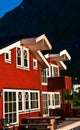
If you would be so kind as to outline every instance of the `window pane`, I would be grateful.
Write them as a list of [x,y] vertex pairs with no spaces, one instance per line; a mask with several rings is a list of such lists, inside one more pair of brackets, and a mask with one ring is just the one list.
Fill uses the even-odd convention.
[[16,101],[16,94],[17,93],[13,92],[13,101]]
[[12,101],[12,94],[13,93],[9,92],[9,101]]
[[24,58],[24,66],[27,67],[28,67],[28,61],[27,50],[24,50],[23,56]]
[[13,113],[13,122],[16,122],[16,115],[17,117],[16,113]]
[[10,54],[6,53],[6,59],[9,59],[9,55]]
[[16,111],[16,102],[14,102],[13,105],[13,111]]
[[25,92],[25,109],[29,109],[29,93],[27,92]]
[[12,103],[9,103],[9,112],[12,112]]
[[21,65],[21,57],[17,57],[17,64],[20,65]]
[[22,110],[22,102],[19,102],[18,105],[18,110]]
[[8,112],[8,103],[5,103],[5,113]]
[[5,92],[4,96],[5,94],[4,99],[6,101],[8,101],[8,92]]
[[23,103],[22,98],[22,92],[18,92],[18,110],[20,110],[20,112],[23,108],[22,107]]
[[12,118],[13,120],[12,114],[13,113],[9,114],[9,122],[12,123]]

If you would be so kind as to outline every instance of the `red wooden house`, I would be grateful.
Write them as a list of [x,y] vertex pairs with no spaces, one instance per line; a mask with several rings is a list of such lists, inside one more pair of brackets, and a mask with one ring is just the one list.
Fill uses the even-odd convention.
[[[61,51],[59,54],[55,55],[46,55],[44,56],[41,51],[44,50],[51,50],[52,48],[51,44],[50,43],[45,35],[42,35],[36,38],[29,38],[23,39],[19,41],[1,49],[0,50],[0,109],[0,118],[5,118],[12,124],[18,125],[21,121],[23,117],[40,116],[44,116],[49,115],[49,110],[50,108],[54,109],[61,106],[60,101],[60,92],[56,90],[62,86],[55,86],[59,84],[55,84],[54,86],[54,77],[59,79],[55,79],[55,80],[59,80],[60,76],[60,70],[62,69],[66,69],[66,67],[63,61],[72,59],[66,50]],[[67,77],[63,77],[60,80],[64,87],[66,87],[66,84],[71,82],[69,77],[69,79],[64,84],[64,80],[67,80]],[[60,81],[56,82],[59,83],[59,82]]]

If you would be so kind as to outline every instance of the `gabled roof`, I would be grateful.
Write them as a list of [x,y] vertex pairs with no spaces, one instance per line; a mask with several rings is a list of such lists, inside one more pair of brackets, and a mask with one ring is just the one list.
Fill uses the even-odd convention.
[[45,35],[45,34],[42,35],[36,38],[30,38],[22,39],[21,42],[23,46],[27,47],[32,51],[45,50],[51,50],[52,48],[51,44],[50,43]]
[[56,61],[67,61],[71,60],[71,57],[67,51],[68,50],[62,50],[62,52],[61,50],[59,54],[51,54],[50,57],[51,58],[55,60]]
[[45,50],[51,50],[52,48],[51,44],[50,43],[45,35],[45,34],[42,35],[36,38],[30,38],[22,39],[21,41],[21,45],[25,47],[29,48],[29,49],[38,61],[45,67],[49,67],[49,63],[47,61],[40,51]]
[[63,61],[67,61],[71,60],[71,57],[67,51],[68,50],[62,50],[62,52],[61,50],[59,54],[54,54],[46,55],[46,58],[50,58],[52,60],[50,61],[55,61],[60,68],[61,69],[65,69],[66,71],[67,67],[64,63]]
[[57,65],[59,66],[61,70],[66,70],[67,68],[67,67],[64,63],[63,61],[56,61]]
[[41,50],[51,50],[52,48],[52,47],[46,36],[44,34],[36,38],[29,38],[21,39],[21,40],[6,47],[0,50],[0,54],[2,54],[20,45],[25,46],[23,47],[29,48],[29,49],[37,60],[40,62],[43,67],[49,67],[49,64],[46,59],[40,51]]

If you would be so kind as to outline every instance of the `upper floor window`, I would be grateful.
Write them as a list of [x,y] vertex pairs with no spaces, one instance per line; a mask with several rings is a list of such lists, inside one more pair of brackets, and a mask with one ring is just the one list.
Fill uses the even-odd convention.
[[21,48],[18,47],[17,50],[17,66],[21,66]]
[[48,68],[42,68],[41,71],[41,81],[43,84],[47,84],[48,80],[48,77],[50,77],[50,67]]
[[11,51],[9,51],[5,53],[5,62],[10,63],[11,63]]
[[37,69],[37,60],[35,59],[33,59],[33,69]]
[[51,77],[58,77],[59,75],[58,70],[58,66],[51,64]]
[[21,68],[29,68],[29,53],[28,49],[23,47],[24,48],[18,47],[17,48],[17,52],[16,50],[17,56],[17,66]]
[[46,68],[42,68],[41,71],[41,82],[45,84],[46,82],[47,84],[47,73]]
[[29,54],[27,49],[24,49],[23,52],[23,64],[24,62],[23,66],[27,68],[29,68]]

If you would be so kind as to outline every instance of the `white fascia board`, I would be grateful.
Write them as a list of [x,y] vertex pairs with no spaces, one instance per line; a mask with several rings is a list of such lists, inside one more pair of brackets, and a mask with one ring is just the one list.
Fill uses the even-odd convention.
[[36,38],[36,43],[39,42],[39,41],[44,39],[46,43],[50,50],[52,49],[52,47],[50,43],[45,34],[42,35]]
[[47,66],[48,67],[50,67],[49,63],[47,61],[43,55],[40,51],[37,51],[37,52],[41,58],[45,63]]
[[67,68],[67,66],[65,65],[63,61],[59,61],[62,66],[64,69],[65,71]]
[[69,54],[66,49],[64,51],[63,49],[60,53],[60,56],[65,55],[67,56],[68,60],[71,60],[71,56]]
[[20,45],[22,43],[19,41],[16,42],[0,50],[0,54],[2,54],[16,47]]

